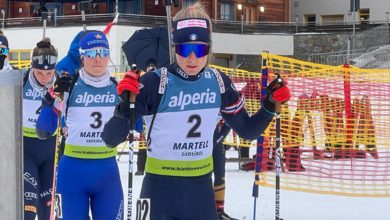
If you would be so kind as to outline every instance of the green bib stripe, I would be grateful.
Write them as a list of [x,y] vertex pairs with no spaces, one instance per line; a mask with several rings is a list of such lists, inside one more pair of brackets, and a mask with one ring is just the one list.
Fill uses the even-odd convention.
[[200,176],[212,172],[213,168],[213,160],[211,156],[204,159],[200,160],[193,161],[161,160],[155,158],[147,157],[147,161],[146,172],[151,173],[162,175],[175,176],[188,176],[186,177],[195,176]]
[[36,138],[38,137],[36,133],[35,129],[31,128],[23,127],[23,136],[25,137]]
[[[33,128],[23,127],[23,136],[26,137],[34,138],[38,138],[38,136],[37,136],[35,128]],[[56,130],[52,136],[56,136],[57,132],[57,130]]]
[[64,156],[65,155],[77,158],[88,159],[102,159],[116,156],[117,154],[117,148],[109,148],[104,146],[98,147],[95,146],[91,147],[82,146],[78,146],[67,144],[65,146]]

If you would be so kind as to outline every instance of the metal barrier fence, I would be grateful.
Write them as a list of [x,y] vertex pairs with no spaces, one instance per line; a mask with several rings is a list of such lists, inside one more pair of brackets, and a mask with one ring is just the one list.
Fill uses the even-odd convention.
[[17,50],[11,50],[9,56],[9,61],[11,65],[18,68],[19,69],[29,68],[31,64],[32,49],[21,49]]
[[[352,31],[352,22],[332,22],[328,23],[324,22],[316,24],[312,24],[299,22],[282,22],[248,21],[243,22],[236,20],[216,20],[212,20],[214,31],[224,33],[241,33],[240,28],[243,24],[243,33],[248,34],[271,33],[289,33],[312,32],[339,32]],[[165,16],[159,16],[136,14],[127,14],[121,13],[118,22],[119,25],[126,25],[148,27],[156,27],[165,26],[167,21]],[[52,11],[48,16],[47,25],[50,26],[64,26],[81,25],[81,15],[74,15],[56,16]],[[2,21],[5,28],[10,27],[42,26],[42,18],[38,17],[24,17],[20,18],[7,18]],[[115,17],[115,13],[107,13],[103,14],[86,14],[86,25],[99,24],[104,24],[110,21]],[[355,26],[356,31],[364,31],[387,23],[387,20],[371,20],[366,23],[357,22]]]
[[[331,65],[340,65],[344,63],[342,62],[337,62],[339,61],[343,61],[343,58],[339,58],[342,60],[339,60],[335,57],[346,57],[347,53],[346,49],[342,51],[337,51],[325,53],[321,53],[315,54],[310,55],[308,60],[311,62],[316,63]],[[367,52],[367,49],[355,49],[350,51],[351,54],[362,54]],[[329,58],[329,57],[333,57],[334,58]]]
[[385,46],[374,47],[369,49],[368,52],[357,57],[355,57],[351,60],[353,65],[363,68],[368,68],[373,69],[371,68],[389,69],[390,67],[390,45],[383,45]]

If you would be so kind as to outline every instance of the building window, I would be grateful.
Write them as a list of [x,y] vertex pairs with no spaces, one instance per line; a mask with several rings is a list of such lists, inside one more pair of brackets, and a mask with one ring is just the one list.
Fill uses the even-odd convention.
[[304,15],[305,19],[305,23],[308,25],[316,25],[316,15],[314,14],[308,14]]
[[341,15],[322,15],[321,18],[322,25],[340,25],[344,23],[344,15],[340,14]]
[[197,2],[197,0],[184,0],[183,3],[183,8],[188,7],[190,5],[195,4],[193,3]]
[[234,6],[233,2],[221,2],[221,7],[220,5],[221,11],[221,18],[219,19],[224,20],[233,20],[234,18],[233,14]]
[[369,23],[370,17],[370,9],[366,9],[368,8],[364,9],[360,9],[359,12],[360,21],[362,24],[367,23],[365,24]]

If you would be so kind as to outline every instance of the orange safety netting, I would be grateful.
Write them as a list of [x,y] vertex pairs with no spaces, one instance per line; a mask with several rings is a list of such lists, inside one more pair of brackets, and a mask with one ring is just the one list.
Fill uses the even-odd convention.
[[[390,196],[390,69],[362,69],[345,66],[330,66],[312,63],[266,53],[262,53],[262,57],[267,62],[266,68],[269,80],[274,78],[276,73],[280,74],[288,83],[292,96],[291,100],[283,106],[281,114],[282,160],[281,187],[286,189],[327,194],[355,196]],[[261,73],[257,73],[238,70],[231,77],[237,89],[246,96],[246,107],[252,114],[260,107]],[[261,177],[258,184],[266,186],[274,186],[275,182],[274,164],[275,158],[275,130],[273,121],[264,136],[264,143],[257,143],[263,146],[262,163],[262,172],[257,174]],[[226,145],[239,147],[255,146],[255,142],[250,142],[240,139],[232,132],[225,141]],[[213,67],[229,74],[234,70],[215,66]]]

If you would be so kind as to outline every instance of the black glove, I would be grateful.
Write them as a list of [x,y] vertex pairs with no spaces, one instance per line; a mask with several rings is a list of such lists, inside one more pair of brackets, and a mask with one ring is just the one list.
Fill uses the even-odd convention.
[[42,106],[53,106],[55,100],[51,95],[49,91],[47,91],[45,95],[42,99]]
[[57,78],[54,84],[54,92],[60,93],[69,92],[70,90],[71,82],[72,82],[71,78],[67,72],[63,72],[59,78]]
[[130,106],[129,95],[129,91],[124,91],[120,96],[121,100],[119,104],[117,105],[115,110],[114,115],[122,119],[124,119],[128,120],[130,117]]
[[268,84],[267,89],[267,95],[265,99],[263,100],[262,105],[264,107],[269,111],[271,112],[275,112],[275,103],[272,97],[274,92],[282,85],[283,85],[283,82],[280,77],[278,77],[272,81]]

